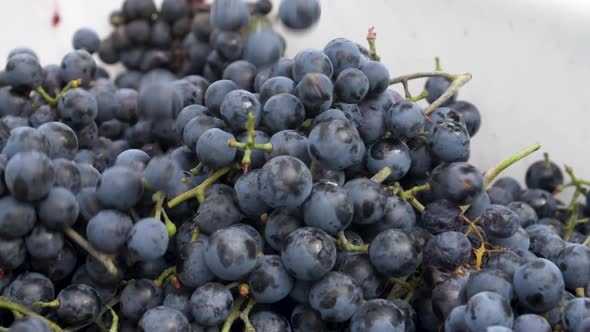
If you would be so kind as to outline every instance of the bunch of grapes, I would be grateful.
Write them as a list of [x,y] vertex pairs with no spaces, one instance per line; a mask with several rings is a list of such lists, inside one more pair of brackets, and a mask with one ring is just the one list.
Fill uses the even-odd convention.
[[[571,167],[560,168],[547,156],[528,167],[524,189],[516,179],[498,176],[506,168],[540,149],[538,144],[531,145],[484,171],[469,163],[470,143],[481,126],[481,113],[473,103],[458,99],[459,90],[472,76],[443,71],[437,58],[436,69],[393,78],[378,57],[375,30],[369,29],[366,46],[344,38],[333,39],[322,49],[301,49],[292,60],[284,57],[285,41],[274,29],[270,1],[214,0],[210,6],[197,1],[164,0],[159,11],[151,0],[125,0],[122,9],[111,14],[112,33],[101,41],[93,29],[80,29],[73,38],[74,50],[64,55],[61,64],[42,66],[35,52],[27,48],[13,49],[0,76],[0,331],[16,332],[101,331],[187,332],[216,331],[278,332],[549,331],[590,332],[590,207],[590,182],[577,178]],[[277,10],[278,20],[289,29],[305,30],[317,23],[321,15],[319,0],[282,0]],[[106,64],[122,63],[126,68],[114,81],[95,60],[94,53]],[[413,97],[409,82],[425,78],[424,90]],[[571,201],[563,204],[554,195],[572,189]],[[389,88],[399,83],[404,95]]]

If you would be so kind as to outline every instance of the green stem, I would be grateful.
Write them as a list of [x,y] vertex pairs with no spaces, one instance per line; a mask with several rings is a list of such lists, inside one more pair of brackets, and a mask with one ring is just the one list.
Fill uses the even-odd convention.
[[165,194],[161,192],[157,192],[152,195],[152,202],[156,203],[154,215],[154,218],[159,220],[161,219],[162,209],[163,204],[165,199]]
[[367,253],[369,249],[369,245],[368,244],[364,245],[355,245],[349,241],[348,240],[345,235],[343,231],[341,231],[337,233],[338,238],[336,242],[342,249],[343,250],[349,252],[358,252]]
[[380,184],[384,182],[391,174],[392,173],[392,169],[388,167],[385,167],[381,170],[371,178],[372,181]]
[[176,274],[176,266],[173,266],[166,269],[154,280],[154,284],[159,287],[161,287],[170,276]]
[[110,306],[106,305],[106,306],[109,310],[112,316],[112,320],[110,330],[109,328],[109,332],[117,332],[118,330],[118,326],[119,318],[115,311]]
[[418,96],[416,96],[408,98],[409,101],[415,102],[419,101],[428,97],[428,92],[427,90],[423,90]]
[[76,243],[89,254],[102,264],[112,275],[117,275],[118,272],[116,267],[111,256],[105,254],[100,252],[94,248],[91,244],[71,227],[66,227],[63,231],[70,239]]
[[204,166],[202,162],[199,162],[196,167],[193,168],[189,171],[191,175],[195,176],[200,174],[202,171]]
[[417,186],[407,191],[404,191],[400,184],[397,181],[392,187],[397,195],[402,199],[408,202],[418,211],[422,213],[425,209],[424,205],[419,202],[415,197],[415,193],[416,194],[422,191],[430,190],[430,186],[429,183],[419,186]]
[[549,154],[546,152],[543,153],[544,159],[544,168],[548,169],[550,167],[550,163]]
[[198,227],[194,227],[196,228],[192,231],[191,236],[191,237],[190,241],[193,242],[197,240],[200,234],[200,229]]
[[169,237],[173,237],[176,234],[177,230],[176,226],[171,220],[167,214],[164,208],[162,208],[162,213],[166,229],[168,233]]
[[0,326],[0,332],[9,332],[9,329],[5,327]]
[[311,118],[306,119],[302,124],[301,123],[300,129],[306,129],[310,128],[313,122],[313,119]]
[[391,277],[387,280],[391,283],[394,284],[398,284],[408,290],[412,290],[414,288],[410,283],[405,280],[408,278],[399,278]]
[[57,324],[52,321],[25,307],[15,303],[11,301],[7,298],[3,296],[0,296],[0,308],[1,308],[17,312],[25,316],[32,316],[39,319],[43,321],[55,332],[64,332]]
[[318,170],[318,166],[316,162],[315,161],[311,161],[310,168],[310,172],[312,176],[312,178],[316,174]]
[[371,27],[368,32],[367,39],[369,46],[369,55],[373,61],[380,61],[380,56],[377,54],[375,42],[376,40],[376,34],[374,30],[374,27]]
[[442,71],[442,69],[440,59],[437,55],[435,58],[435,70],[438,71]]
[[60,96],[64,94],[70,90],[77,88],[82,84],[82,80],[80,79],[76,79],[78,80],[73,80],[69,82],[68,83],[61,91],[60,94]]
[[272,152],[273,148],[272,144],[270,143],[254,143],[252,146],[253,149],[260,150],[268,153]]
[[33,302],[33,304],[32,305],[37,308],[59,308],[60,304],[60,301],[57,299],[52,300],[54,301],[46,302],[39,301]]
[[44,89],[42,86],[38,86],[36,90],[47,103],[48,105],[53,106],[57,105],[58,101],[58,98],[51,97]]
[[232,326],[236,319],[238,319],[240,315],[240,309],[243,304],[245,301],[245,297],[240,296],[234,303],[228,317],[224,323],[221,332],[230,332]]
[[253,299],[250,298],[245,309],[240,313],[240,318],[244,323],[244,331],[247,332],[255,332],[255,329],[251,323],[249,319],[249,314],[252,309],[256,303]]
[[590,236],[588,236],[584,242],[583,241],[582,245],[590,247]]
[[226,289],[232,289],[240,286],[240,282],[234,282],[230,283],[226,285],[225,284]]
[[173,208],[178,205],[187,200],[193,198],[197,198],[200,204],[204,201],[205,197],[205,193],[206,189],[214,183],[220,178],[228,173],[233,169],[240,168],[235,164],[220,169],[214,172],[204,181],[198,186],[183,193],[171,200],[167,204],[169,208]]
[[238,142],[235,140],[229,140],[228,142],[228,146],[244,150],[245,149],[247,148],[247,144],[246,143]]
[[578,297],[584,298],[585,296],[585,289],[582,287],[580,287],[575,289],[576,295]]
[[493,168],[487,171],[485,175],[485,187],[488,187],[498,175],[508,167],[526,157],[541,148],[541,144],[534,144],[522,150],[503,161]]

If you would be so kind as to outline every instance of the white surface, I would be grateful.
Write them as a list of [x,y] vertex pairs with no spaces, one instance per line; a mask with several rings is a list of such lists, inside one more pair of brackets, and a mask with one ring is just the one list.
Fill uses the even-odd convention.
[[[512,153],[532,143],[540,142],[557,162],[573,165],[580,176],[590,177],[590,169],[587,165],[590,137],[587,127],[590,109],[588,95],[590,91],[590,4],[583,0],[490,0],[486,1],[460,0],[421,0],[417,1],[385,0],[323,0],[322,19],[310,34],[288,34],[288,55],[292,56],[299,50],[309,47],[321,48],[332,38],[345,37],[364,44],[368,26],[376,26],[378,52],[393,76],[433,69],[433,56],[440,56],[445,70],[452,72],[471,72],[474,78],[461,91],[460,98],[474,102],[483,113],[483,126],[472,141],[472,162],[485,170]],[[11,48],[24,45],[31,46],[40,56],[43,64],[58,63],[65,52],[70,49],[70,38],[76,29],[83,26],[95,28],[104,36],[110,31],[106,20],[111,10],[120,6],[121,0],[59,0],[62,22],[56,30],[50,24],[54,0],[20,0],[4,5],[0,15],[2,41],[0,45],[0,67]],[[528,164],[542,156],[538,153],[506,172],[521,179]],[[416,94],[421,91],[422,82],[410,85]]]

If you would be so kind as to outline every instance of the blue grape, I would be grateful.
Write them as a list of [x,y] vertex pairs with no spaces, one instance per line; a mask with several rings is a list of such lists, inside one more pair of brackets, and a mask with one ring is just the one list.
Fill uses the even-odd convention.
[[55,180],[55,171],[52,163],[46,155],[42,153],[33,151],[21,152],[13,156],[8,162],[5,169],[4,175],[7,188],[16,199],[23,201],[35,201],[44,198],[49,192]]
[[76,135],[72,129],[66,125],[58,122],[48,122],[38,127],[38,131],[47,138],[49,145],[49,158],[61,158],[72,159],[77,151],[78,147],[78,141]]
[[280,35],[274,31],[268,28],[250,33],[247,40],[243,58],[257,67],[260,68],[274,64],[284,54],[284,45]]
[[465,321],[466,311],[466,305],[461,305],[452,309],[446,319],[444,323],[444,331],[449,332],[468,332],[469,330],[467,326]]
[[20,152],[38,151],[44,153],[49,153],[49,143],[44,135],[36,129],[28,127],[18,127],[10,131],[10,135],[6,141],[2,152],[10,159],[16,154]]
[[565,286],[563,277],[558,267],[550,261],[543,259],[538,259],[524,264],[517,268],[514,274],[513,283],[515,292],[519,302],[522,305],[528,310],[535,313],[543,313],[556,306],[559,302]]
[[260,101],[264,106],[268,100],[273,96],[285,93],[292,94],[295,88],[295,83],[290,78],[282,76],[278,76],[270,78],[264,82],[260,88]]
[[197,288],[193,293],[190,300],[192,316],[198,324],[206,326],[214,326],[223,323],[227,318],[233,305],[233,298],[231,293],[223,284],[211,282]]
[[349,40],[342,38],[338,38],[329,42],[324,48],[324,52],[328,57],[333,66],[334,75],[338,76],[344,69],[351,68],[360,68],[361,66],[366,60],[355,43]]
[[510,209],[504,206],[492,204],[489,208],[485,210],[482,216],[483,227],[487,234],[500,238],[506,238],[511,236],[517,232],[520,225],[520,220],[518,215]]
[[88,125],[95,120],[98,114],[98,104],[94,95],[80,88],[76,88],[68,91],[60,98],[57,108],[59,116],[63,119],[70,125],[76,128],[81,128]]
[[187,317],[181,312],[177,310],[163,306],[160,306],[146,311],[141,318],[138,325],[143,331],[147,332],[170,331],[188,331],[190,327]]
[[212,116],[202,114],[198,115],[187,122],[183,128],[182,135],[182,140],[185,145],[190,149],[194,151],[196,150],[196,145],[199,139],[205,131],[209,129],[216,128],[221,128],[223,124],[222,120]]
[[361,117],[357,128],[364,142],[368,144],[373,143],[383,137],[386,131],[385,112],[390,108],[394,101],[389,100],[385,92],[377,97],[369,98],[358,104]]
[[142,150],[136,149],[130,149],[123,152],[116,157],[114,165],[117,166],[125,166],[130,168],[138,172],[143,172],[146,167],[150,161],[150,156]]
[[330,272],[311,287],[309,295],[309,302],[311,307],[319,312],[323,320],[335,322],[341,322],[349,320],[360,306],[362,295],[362,290],[354,280],[347,275],[337,272]]
[[306,49],[301,51],[295,56],[292,71],[293,80],[297,83],[301,81],[306,74],[311,73],[320,73],[325,75],[330,78],[333,76],[333,70],[332,63],[328,57],[322,50],[316,49]]
[[[379,272],[387,276],[394,277],[400,277],[409,275],[415,272],[421,261],[421,251],[417,244],[412,236],[404,231],[395,229],[388,229],[379,234],[371,243],[369,247],[369,257],[371,262]],[[391,245],[395,242],[395,246]]]
[[74,284],[68,286],[59,292],[57,298],[60,304],[57,310],[57,316],[66,323],[73,325],[83,324],[96,320],[99,314],[102,305],[101,300],[97,292],[90,286],[82,284]]
[[310,164],[310,157],[308,151],[308,138],[295,130],[282,130],[272,135],[270,142],[272,145],[272,151],[265,154],[266,159],[269,160],[275,157],[283,155],[287,155],[295,157],[302,161],[306,164]]
[[329,234],[334,235],[348,227],[352,221],[354,210],[353,202],[347,190],[336,184],[331,182],[320,182],[313,185],[311,193],[303,205],[303,218],[306,225],[321,229]]
[[325,324],[322,320],[320,314],[315,310],[307,305],[297,305],[293,310],[291,316],[291,325],[294,332],[320,332],[327,331],[327,328]]
[[373,224],[381,220],[385,213],[386,197],[381,190],[380,185],[369,179],[364,178],[360,178],[349,181],[343,186],[349,193],[353,201],[354,211],[353,222],[359,224]]
[[470,275],[469,280],[465,286],[465,298],[469,299],[476,294],[483,291],[488,291],[497,293],[510,302],[513,296],[513,289],[510,276],[501,270],[497,269],[483,269]]
[[433,158],[431,154],[428,142],[426,137],[418,136],[413,138],[406,141],[406,143],[409,149],[409,153],[411,161],[411,164],[409,169],[407,175],[419,178],[425,178],[429,174],[432,169],[434,165]]
[[44,302],[53,300],[55,295],[55,288],[52,282],[42,274],[34,272],[24,272],[16,277],[3,291],[2,295],[11,301],[29,308],[33,308],[32,304],[37,301],[42,301]]
[[260,198],[260,189],[258,181],[258,176],[259,170],[253,170],[248,173],[239,177],[237,181],[235,182],[234,187],[237,202],[241,211],[248,216],[255,218],[259,217],[270,209]]
[[230,281],[237,280],[246,275],[253,269],[256,263],[256,242],[252,236],[242,229],[228,227],[230,228],[221,229],[215,232],[209,237],[204,254],[207,267],[219,278]]
[[240,210],[233,196],[225,195],[209,195],[200,205],[196,213],[193,218],[193,221],[204,234],[211,234],[216,231],[240,222]]
[[125,210],[131,208],[140,201],[143,191],[143,184],[141,176],[137,173],[127,168],[119,166],[115,166],[108,169],[103,172],[100,180],[96,188],[97,197],[103,206],[116,208],[121,210]]
[[[429,103],[433,103],[437,99],[448,89],[451,84],[451,80],[445,77],[429,77],[425,84],[425,89],[428,93],[427,100]],[[443,107],[454,103],[457,97],[457,92],[453,96],[443,103]]]
[[387,166],[392,170],[391,174],[387,177],[387,181],[395,181],[401,179],[406,174],[409,169],[411,164],[411,160],[408,147],[405,143],[397,139],[391,138],[382,138],[374,143],[369,149],[367,156],[367,167],[371,173],[375,174]]
[[132,220],[126,215],[120,212],[113,210],[103,210],[89,220],[86,230],[88,241],[97,249],[103,252],[110,253],[115,253],[125,245],[127,241],[127,238],[133,226]]
[[[231,91],[239,89],[238,85],[232,81],[228,80],[220,80],[210,84],[207,89],[205,93],[204,99],[205,105],[210,112],[214,115],[219,116],[220,114],[220,108],[225,96]],[[236,0],[241,1],[243,0]]]
[[426,244],[424,251],[424,257],[426,265],[432,266],[444,271],[453,271],[458,267],[467,262],[471,254],[472,246],[468,239],[463,233],[452,231],[448,231],[439,234],[430,239]]
[[313,128],[308,137],[308,148],[309,154],[313,161],[317,163],[320,167],[331,170],[342,170],[361,162],[365,152],[365,147],[355,127],[348,121],[334,119],[334,120],[325,121],[320,123]]
[[254,79],[256,75],[256,67],[251,63],[247,61],[239,60],[234,62],[233,62],[226,67],[223,72],[222,78],[225,79],[231,80],[237,84],[241,89],[248,90],[252,90],[253,88]]
[[216,28],[229,31],[238,31],[249,23],[250,19],[249,11],[246,2],[242,0],[215,0],[212,5],[211,10],[211,25]]
[[25,243],[28,253],[33,257],[43,259],[55,258],[60,252],[64,245],[63,233],[51,230],[42,225],[38,225],[25,237]]
[[227,124],[234,130],[245,130],[248,119],[248,114],[252,113],[255,117],[255,127],[262,121],[261,117],[262,109],[260,102],[256,96],[249,92],[244,90],[235,90],[228,93],[224,98],[220,108],[221,115]]
[[14,91],[21,92],[28,92],[33,89],[35,89],[41,85],[43,81],[43,70],[36,57],[34,57],[28,54],[21,53],[13,56],[8,59],[5,69],[5,77],[7,84],[11,86]]
[[484,291],[472,296],[466,304],[465,313],[465,321],[468,328],[473,331],[479,331],[491,326],[497,325],[507,327],[512,327],[513,323],[513,314],[508,301],[500,295],[492,292]]
[[199,235],[196,241],[189,242],[181,251],[177,264],[177,275],[182,284],[190,288],[194,288],[199,287],[213,280],[215,276],[207,266],[205,262],[205,249],[209,239],[204,235]]
[[582,245],[571,245],[565,247],[557,257],[556,264],[561,270],[567,289],[573,290],[580,287],[584,287],[590,283],[590,248]]
[[434,127],[429,134],[428,140],[432,154],[438,159],[442,161],[449,162],[466,161],[470,155],[470,140],[469,135],[466,129],[458,123],[451,121],[444,121]]
[[518,181],[515,179],[511,177],[501,177],[493,183],[492,187],[498,187],[508,191],[511,193],[515,200],[519,200],[522,189]]
[[291,29],[300,30],[307,29],[319,21],[321,14],[321,8],[318,0],[283,0],[280,5],[278,14],[281,22]]
[[528,188],[534,189],[536,188],[545,190],[552,193],[559,185],[563,184],[563,174],[558,166],[553,162],[549,160],[540,160],[530,165],[527,169],[525,177],[525,181]]
[[527,262],[526,260],[513,251],[506,251],[493,256],[487,261],[486,266],[487,268],[498,269],[502,271],[512,280],[514,273],[518,267]]
[[566,304],[563,310],[562,317],[563,328],[567,331],[581,331],[579,328],[582,323],[582,321],[589,317],[590,317],[590,299],[586,297],[582,298],[577,298],[570,301]]
[[264,233],[264,237],[267,243],[276,251],[280,251],[287,236],[292,232],[302,227],[303,223],[299,218],[291,213],[286,209],[275,209],[270,214],[265,224]]
[[250,288],[250,292],[257,303],[274,303],[286,297],[293,287],[294,282],[293,279],[287,272],[281,261],[280,256],[272,255],[267,255],[258,258],[255,266],[248,276],[248,284]]
[[52,332],[51,328],[42,320],[38,318],[31,316],[26,316],[22,318],[14,321],[14,322],[10,327],[9,331],[14,332]]
[[514,321],[513,330],[516,332],[537,331],[540,332],[551,332],[551,327],[547,321],[541,316],[534,314],[525,314],[517,317]]
[[268,128],[270,133],[275,133],[284,130],[291,129],[295,129],[301,125],[305,119],[305,110],[304,106],[298,98],[290,94],[282,93],[273,96],[264,104],[263,111],[263,124]]
[[[442,320],[446,319],[454,307],[464,304],[465,301],[463,297],[468,277],[463,275],[452,275],[449,277],[442,277],[439,281],[438,279],[434,281],[434,285],[431,296],[432,308],[435,315]],[[437,276],[433,276],[433,278],[437,278]]]
[[79,79],[82,80],[83,86],[87,87],[94,78],[96,73],[96,64],[93,58],[87,51],[80,50],[69,51],[62,59],[61,64],[61,77],[64,82],[68,82]]
[[471,204],[483,190],[484,182],[482,173],[474,166],[468,163],[461,162],[447,164],[443,163],[434,169],[431,174],[429,182],[434,197],[438,199],[447,199],[456,204],[461,205]]
[[[265,165],[266,157],[266,153],[262,150],[256,149],[252,149],[250,157],[250,168],[260,168]],[[255,134],[254,141],[255,144],[264,144],[269,143],[270,139],[269,135],[265,132],[260,130],[255,130]],[[248,132],[242,132],[237,138],[238,142],[247,143],[248,139]],[[236,157],[237,160],[242,160],[244,154],[244,150],[237,150]]]
[[336,248],[332,239],[324,231],[311,227],[302,227],[288,234],[285,239],[281,252],[281,257],[283,264],[288,272],[293,276],[299,280],[315,280],[319,279],[328,273],[333,267],[336,261]]
[[519,227],[517,231],[509,237],[504,238],[500,237],[496,237],[492,235],[488,235],[488,238],[491,243],[497,246],[504,248],[517,249],[519,248],[524,250],[528,250],[530,245],[530,238],[528,234],[524,228]]
[[391,132],[393,137],[399,137],[409,139],[419,136],[424,130],[426,119],[422,109],[417,103],[409,101],[402,101],[392,105],[385,113],[385,119],[388,130]]
[[273,312],[269,311],[261,311],[253,315],[250,319],[253,327],[254,327],[255,331],[264,332],[280,331],[283,332],[291,332],[291,328],[287,320],[283,317]]
[[132,226],[127,242],[128,249],[141,260],[152,260],[163,256],[167,249],[169,240],[168,233],[163,223],[157,219],[149,218],[143,218]]
[[11,239],[0,238],[0,268],[8,270],[12,270],[17,268],[22,265],[25,261],[27,253],[24,240],[18,236],[17,238]]
[[519,201],[515,201],[508,204],[508,207],[519,216],[520,220],[520,225],[525,228],[533,224],[537,223],[538,217],[535,211],[531,206],[526,203]]
[[523,191],[520,197],[520,200],[530,205],[534,209],[537,214],[538,218],[551,217],[555,214],[557,208],[557,203],[555,199],[552,194],[544,190],[540,189],[528,189]]
[[338,76],[335,82],[334,91],[338,100],[347,103],[358,103],[364,99],[370,87],[370,82],[364,72],[355,68],[349,68],[342,71]]
[[239,60],[243,53],[244,47],[244,40],[240,34],[240,33],[233,31],[220,31],[215,40],[214,47],[222,56],[228,60],[232,61]]
[[207,167],[211,169],[218,169],[229,165],[234,160],[236,153],[236,149],[232,147],[228,146],[228,142],[236,139],[233,135],[217,128],[212,128],[205,131],[201,136],[197,142],[196,151],[198,159]]
[[333,91],[334,89],[333,84],[329,77],[320,73],[307,73],[298,83],[295,88],[294,93],[303,104],[308,115],[316,115],[330,108],[333,101]]
[[448,106],[453,109],[459,113],[465,124],[470,136],[473,137],[478,131],[480,127],[481,123],[481,115],[479,109],[469,102],[465,101],[457,101],[452,104]]
[[381,331],[402,332],[406,331],[404,318],[400,310],[390,301],[382,299],[374,299],[366,302],[358,309],[351,319],[350,328],[352,332],[376,332]]
[[146,279],[140,279],[126,285],[121,294],[121,300],[120,309],[124,316],[126,318],[132,321],[137,321],[149,310],[158,307],[161,303],[164,296],[163,291],[150,280]]
[[389,71],[381,62],[375,61],[367,61],[361,65],[360,70],[365,74],[368,79],[369,83],[369,87],[367,95],[372,96],[376,96],[380,94],[386,90],[389,86],[390,76]]
[[433,128],[439,124],[446,121],[451,121],[461,125],[466,128],[465,123],[460,114],[455,110],[451,108],[447,107],[438,107],[431,112],[428,116],[430,117],[430,122],[427,123],[425,129],[428,131],[432,131]]
[[36,222],[37,218],[34,206],[26,202],[20,202],[10,195],[0,198],[0,237],[7,239],[15,239],[24,236],[32,230]]
[[458,206],[445,199],[432,202],[426,205],[425,210],[422,216],[422,226],[434,235],[449,231],[455,231],[459,230],[463,222],[459,216],[461,212]]
[[382,276],[371,263],[369,256],[363,253],[345,253],[342,260],[339,265],[337,270],[351,277],[362,289],[364,299],[371,299],[379,297],[385,291],[386,285],[385,279]]
[[261,170],[259,176],[260,196],[265,203],[272,208],[283,207],[295,208],[303,203],[311,193],[313,180],[310,172],[307,166],[297,158],[289,156],[278,156],[268,161]]

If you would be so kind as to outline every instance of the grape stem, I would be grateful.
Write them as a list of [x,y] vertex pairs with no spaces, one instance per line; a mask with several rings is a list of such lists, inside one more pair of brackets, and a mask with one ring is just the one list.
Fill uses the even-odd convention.
[[373,61],[380,61],[380,56],[377,54],[375,42],[376,40],[376,34],[375,29],[376,28],[372,27],[368,29],[367,40],[367,41],[369,45],[369,55]]
[[192,231],[191,236],[190,242],[193,242],[197,240],[200,234],[200,229],[198,227],[194,227],[196,228]]
[[56,97],[52,97],[46,92],[42,86],[37,87],[36,90],[47,103],[49,105],[53,107],[53,106],[57,105],[62,95],[66,93],[68,91],[78,87],[81,85],[82,81],[81,79],[76,79],[78,80],[73,80],[68,83],[61,91],[56,94]]
[[176,225],[171,221],[166,212],[163,206],[166,196],[167,195],[161,192],[157,192],[152,195],[152,201],[156,204],[155,208],[154,218],[159,220],[164,219],[165,226],[168,233],[169,237],[173,237],[176,233]]
[[195,176],[200,174],[203,170],[204,165],[203,164],[202,162],[199,162],[196,167],[192,168],[189,172],[191,175]]
[[522,150],[511,156],[494,167],[488,170],[485,174],[485,187],[488,187],[499,174],[503,171],[510,166],[526,157],[536,151],[540,149],[541,145],[539,144],[534,144]]
[[406,98],[406,99],[410,101],[415,102],[419,101],[428,97],[428,95],[429,95],[427,90],[423,90],[418,96]]
[[415,195],[423,191],[427,191],[431,188],[429,182],[422,185],[414,187],[406,191],[404,191],[400,184],[396,182],[390,187],[396,195],[402,199],[410,203],[415,209],[421,213],[424,212],[425,208],[415,197]]
[[262,144],[258,143],[255,143],[256,132],[255,127],[255,121],[256,117],[250,112],[248,115],[248,120],[246,124],[246,129],[247,137],[246,142],[238,142],[235,140],[231,140],[228,142],[228,146],[233,147],[237,149],[244,150],[244,154],[241,162],[243,168],[244,174],[247,174],[249,169],[251,165],[251,156],[252,150],[260,150],[268,153],[272,152],[272,143],[266,143]]
[[584,242],[581,244],[589,247],[590,247],[590,236],[588,236]]
[[355,245],[348,240],[345,235],[343,231],[341,231],[337,233],[338,239],[336,239],[336,244],[340,246],[341,249],[347,252],[357,252],[368,253],[369,248],[369,244],[363,245]]
[[106,305],[110,312],[112,317],[111,328],[110,326],[109,332],[118,332],[118,326],[119,318],[118,316],[111,306]]
[[582,183],[577,178],[574,172],[572,167],[566,165],[565,168],[566,173],[570,176],[572,185],[575,187],[575,190],[567,209],[571,213],[570,217],[566,223],[563,238],[566,241],[568,241],[576,226],[580,224],[588,222],[588,218],[578,219],[579,211],[579,207],[578,203],[579,197],[587,192]]
[[245,301],[245,297],[240,296],[234,303],[228,317],[224,323],[221,332],[230,332],[232,326],[236,319],[238,319],[240,315],[240,309]]
[[249,314],[252,309],[256,303],[253,299],[250,298],[244,310],[242,311],[241,312],[239,316],[242,321],[244,322],[244,331],[247,332],[255,332],[255,329],[251,323],[249,319]]
[[165,282],[172,276],[176,275],[176,266],[171,266],[163,271],[154,281],[154,284],[159,287],[162,287]]
[[240,295],[245,297],[249,295],[250,293],[250,288],[249,288],[248,284],[244,283],[240,283],[238,288]]
[[178,205],[187,200],[193,198],[197,198],[200,204],[204,201],[205,197],[205,193],[206,189],[214,183],[220,178],[228,173],[234,169],[239,169],[239,164],[232,164],[232,165],[221,168],[212,173],[208,178],[199,185],[183,193],[171,200],[167,204],[169,208],[173,208]]
[[385,167],[382,169],[376,174],[371,178],[372,181],[377,183],[380,184],[384,182],[391,174],[392,173],[392,169],[388,167]]
[[443,77],[451,80],[451,83],[447,89],[443,94],[427,107],[425,108],[424,113],[429,114],[444,103],[450,98],[457,93],[458,90],[469,81],[471,80],[472,76],[470,73],[456,74],[452,74],[441,71],[432,71],[428,72],[421,72],[400,76],[389,81],[390,85],[401,83],[403,84],[406,97],[407,100],[412,98],[408,88],[408,80],[431,77]]
[[103,265],[112,275],[117,275],[117,269],[115,266],[111,256],[105,254],[100,252],[93,247],[90,243],[71,227],[64,228],[64,232],[68,237],[79,245],[83,249],[87,252]]
[[577,297],[584,298],[585,296],[585,289],[582,287],[578,287],[580,288],[576,288],[575,290]]
[[36,308],[59,308],[60,304],[60,302],[58,299],[54,299],[54,300],[49,302],[37,301],[33,302],[32,306],[33,305]]
[[52,321],[25,307],[15,303],[6,297],[0,295],[0,308],[6,309],[11,311],[16,312],[24,316],[31,316],[39,319],[43,321],[55,332],[64,332],[57,324]]

